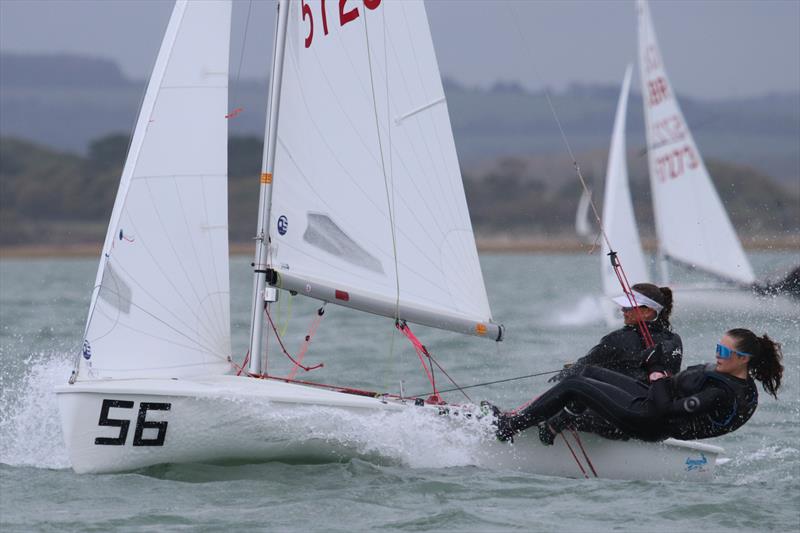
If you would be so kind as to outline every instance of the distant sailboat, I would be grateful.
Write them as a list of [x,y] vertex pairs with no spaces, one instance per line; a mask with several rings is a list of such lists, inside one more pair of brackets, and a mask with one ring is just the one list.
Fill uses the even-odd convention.
[[[617,253],[624,266],[626,275],[631,284],[651,281],[649,271],[645,259],[634,214],[629,187],[626,157],[625,127],[627,115],[627,105],[631,81],[632,68],[629,64],[625,72],[616,111],[606,173],[602,223],[605,234]],[[618,309],[610,299],[620,294],[620,285],[608,256],[610,250],[605,239],[601,239],[602,244],[601,265],[601,278],[604,297],[600,303],[606,323],[613,324],[619,322]]]
[[638,0],[638,51],[647,144],[648,163],[658,243],[658,256],[661,284],[670,283],[667,261],[673,261],[708,273],[720,279],[749,288],[755,280],[753,270],[714,186],[680,108],[674,91],[667,76],[646,0]]
[[[231,0],[177,0],[142,105],[102,251],[82,348],[69,383],[57,389],[63,431],[74,471],[98,473],[124,471],[162,463],[277,460],[302,457],[335,459],[367,453],[347,439],[321,438],[288,428],[285,419],[321,412],[327,421],[407,412],[469,430],[479,436],[465,451],[473,465],[573,477],[592,473],[606,478],[707,480],[711,477],[720,448],[702,443],[612,441],[584,434],[579,457],[564,442],[545,448],[531,431],[519,436],[513,445],[497,441],[487,418],[473,405],[446,405],[437,394],[419,398],[295,381],[267,374],[261,342],[270,304],[282,290],[394,319],[401,328],[407,321],[495,340],[501,340],[503,327],[492,321],[468,212],[445,98],[423,2],[415,1],[328,2],[279,2],[260,191],[248,373],[231,359],[226,198],[228,65]],[[702,469],[687,465],[702,457]],[[274,418],[254,418],[256,413],[271,413]]]

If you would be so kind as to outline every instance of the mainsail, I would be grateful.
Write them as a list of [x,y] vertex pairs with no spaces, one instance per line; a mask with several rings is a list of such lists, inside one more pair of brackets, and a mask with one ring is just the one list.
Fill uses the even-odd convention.
[[[627,105],[632,69],[630,64],[625,72],[616,112],[607,167],[604,196],[603,219],[604,232],[614,247],[624,268],[627,278],[631,284],[643,282],[649,282],[650,278],[642,249],[630,195],[626,156],[625,130],[627,111]],[[602,244],[603,261],[601,266],[603,291],[606,296],[614,296],[620,293],[620,285],[614,270],[606,257],[610,250],[604,238]]]
[[637,4],[639,21],[638,32],[640,74],[644,107],[649,169],[653,198],[656,226],[661,254],[685,264],[708,272],[722,278],[749,285],[754,281],[753,271],[713,184],[687,125],[667,76],[646,1],[639,0]]
[[370,1],[358,2],[293,2],[289,4],[270,223],[271,256],[268,264],[278,274],[273,283],[282,288],[368,312],[495,339],[500,336],[499,326],[493,324],[473,235],[444,94],[423,1]]
[[89,313],[79,375],[83,378],[174,377],[226,371],[230,348],[227,204],[227,121],[228,67],[231,0],[209,0],[189,3],[177,0],[144,98],[124,169],[103,249]]

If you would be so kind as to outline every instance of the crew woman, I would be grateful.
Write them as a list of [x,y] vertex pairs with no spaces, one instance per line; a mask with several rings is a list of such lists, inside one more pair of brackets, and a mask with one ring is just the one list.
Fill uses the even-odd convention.
[[674,375],[680,370],[683,349],[681,337],[671,329],[670,318],[673,305],[672,291],[667,287],[661,287],[648,283],[639,283],[631,287],[638,308],[631,307],[631,303],[627,296],[620,296],[612,300],[623,309],[624,326],[606,335],[586,355],[567,367],[551,381],[558,381],[579,373],[583,367],[591,365],[615,371],[646,383],[647,375],[643,362],[649,350],[645,350],[646,346],[643,334],[638,324],[638,317],[645,322],[654,343],[661,345],[665,355],[666,370]]
[[[584,368],[590,365],[615,371],[645,383],[648,382],[644,360],[651,349],[645,349],[644,337],[639,325],[639,319],[644,321],[654,343],[660,344],[665,355],[667,373],[676,374],[680,369],[682,358],[682,339],[671,329],[670,318],[673,306],[672,289],[647,283],[639,283],[631,287],[638,308],[631,307],[631,302],[625,294],[612,300],[622,308],[624,326],[606,335],[584,356],[552,378],[549,382],[560,381],[570,376],[578,375]],[[630,437],[622,430],[590,410],[578,415],[566,410],[552,417],[540,430],[540,438],[546,444],[551,444],[558,433],[567,428],[594,433],[610,439],[626,440]]]
[[653,351],[647,362],[650,385],[619,373],[592,366],[583,367],[578,375],[568,377],[539,397],[518,413],[512,415],[500,414],[496,419],[497,437],[506,441],[520,431],[545,421],[566,407],[575,412],[589,408],[632,437],[647,441],[659,441],[669,437],[686,440],[716,437],[736,430],[749,420],[756,409],[759,397],[754,379],[760,381],[764,390],[776,398],[783,372],[781,346],[766,335],[759,337],[748,329],[732,329],[723,336],[716,348],[716,364],[693,366],[671,377],[666,374],[664,353],[658,349]]

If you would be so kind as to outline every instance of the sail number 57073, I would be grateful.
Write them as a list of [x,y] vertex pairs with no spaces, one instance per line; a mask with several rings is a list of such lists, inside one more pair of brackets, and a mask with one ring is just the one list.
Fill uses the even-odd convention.
[[[309,48],[312,44],[314,33],[314,10],[312,10],[311,3],[305,0],[301,0],[302,20],[307,21],[308,27],[308,33],[304,40],[305,48]],[[338,10],[340,27],[356,19],[361,15],[357,6],[348,5],[348,0],[339,0],[338,5]],[[319,0],[317,13],[320,17],[322,25],[322,30],[324,35],[329,35],[326,5],[326,0]],[[363,4],[366,9],[373,10],[379,6],[382,0],[363,0]],[[357,1],[351,0],[350,4],[357,4]]]

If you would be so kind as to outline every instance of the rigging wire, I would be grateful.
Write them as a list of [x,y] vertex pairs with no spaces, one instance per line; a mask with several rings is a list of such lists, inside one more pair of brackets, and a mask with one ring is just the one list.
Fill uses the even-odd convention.
[[[558,373],[562,371],[562,369],[542,372],[520,376],[491,381],[455,388],[439,390],[439,393],[453,392],[458,390],[462,391],[468,389],[482,387],[502,383],[525,379]],[[424,394],[410,395],[407,397],[418,397],[424,395]]]
[[[609,257],[613,269],[621,285],[623,291],[635,313],[636,321],[642,336],[646,348],[651,348],[654,344],[647,325],[623,269],[617,253],[612,247],[588,185],[582,174],[580,167],[568,140],[551,97],[549,89],[545,87],[544,92],[549,108],[558,128],[562,139],[582,187],[588,197],[588,201],[598,225],[600,233],[609,250]],[[514,26],[520,38],[529,52],[529,57],[534,57],[531,52],[531,48],[519,25],[520,17],[516,16],[513,5],[509,4],[509,8],[512,12],[512,18]],[[539,79],[543,79],[533,66],[534,70]]]
[[242,45],[237,72],[236,81],[238,82],[240,79],[241,70],[242,68],[244,55],[246,47],[248,30],[249,26],[249,22],[251,17],[251,12],[253,0],[249,0],[247,14],[245,22],[245,26],[243,34]]

